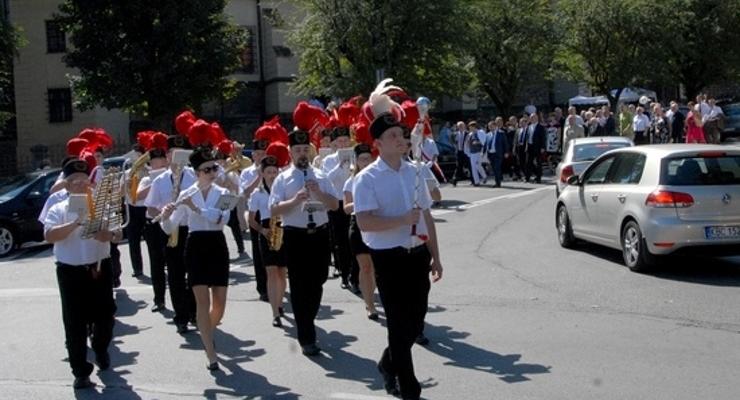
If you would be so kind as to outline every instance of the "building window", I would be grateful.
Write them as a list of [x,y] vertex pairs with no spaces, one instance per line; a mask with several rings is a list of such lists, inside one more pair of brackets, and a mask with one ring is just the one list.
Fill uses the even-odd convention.
[[47,50],[48,53],[62,53],[66,51],[66,40],[65,33],[60,23],[56,21],[46,21],[46,28]]
[[245,45],[241,55],[241,66],[238,72],[249,74],[253,74],[256,72],[255,55],[256,48],[255,47],[256,40],[254,27],[243,26],[241,28],[245,38]]
[[71,90],[68,88],[63,88],[61,89],[48,89],[49,119],[50,123],[68,122],[72,120],[72,111]]

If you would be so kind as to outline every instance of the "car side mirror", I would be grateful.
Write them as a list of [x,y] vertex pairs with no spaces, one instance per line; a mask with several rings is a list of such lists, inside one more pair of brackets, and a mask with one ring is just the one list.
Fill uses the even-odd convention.
[[572,175],[567,179],[567,183],[570,185],[574,185],[576,186],[580,185],[580,177],[577,175]]

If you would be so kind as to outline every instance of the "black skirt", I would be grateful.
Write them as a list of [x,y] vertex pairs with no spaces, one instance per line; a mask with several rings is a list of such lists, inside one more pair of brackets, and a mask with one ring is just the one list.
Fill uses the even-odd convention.
[[228,286],[229,270],[229,255],[225,237],[222,231],[192,231],[188,234],[185,251],[184,258],[190,286],[202,285],[213,286]]
[[[285,249],[285,245],[281,246],[280,250],[276,251],[271,250],[267,239],[265,236],[258,232],[259,240],[259,249],[263,264],[266,267],[287,267],[287,261]],[[261,225],[265,228],[269,228],[269,219],[265,219],[261,221]]]
[[369,254],[370,250],[367,245],[363,241],[361,236],[361,232],[357,223],[355,215],[352,215],[351,217],[349,229],[349,236],[350,248],[353,254],[353,255],[364,254]]

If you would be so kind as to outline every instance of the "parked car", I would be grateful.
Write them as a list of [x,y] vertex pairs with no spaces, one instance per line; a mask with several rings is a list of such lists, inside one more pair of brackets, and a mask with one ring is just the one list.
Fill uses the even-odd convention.
[[722,142],[728,141],[728,139],[735,138],[740,138],[740,102],[733,103],[729,103],[721,106],[722,110],[725,115],[724,128],[721,134],[721,138]]
[[454,174],[456,168],[457,162],[457,151],[455,147],[449,144],[437,141],[435,142],[439,151],[439,154],[437,162],[445,177],[448,180],[452,178]]
[[714,256],[740,255],[740,149],[729,146],[689,144],[685,145],[656,145],[622,148],[605,153],[595,161],[580,175],[572,175],[556,204],[556,223],[559,241],[562,247],[570,248],[580,239],[621,250],[625,264],[633,271],[642,271],[656,264],[663,255],[686,253],[696,254],[703,253]]
[[558,197],[564,188],[568,185],[567,180],[574,175],[579,175],[597,158],[605,152],[619,148],[634,146],[634,143],[629,138],[614,136],[604,136],[600,137],[577,138],[570,141],[562,159],[555,169],[556,183],[556,197]]
[[43,242],[43,226],[37,219],[49,194],[49,190],[56,180],[61,170],[57,168],[36,171],[10,178],[0,183],[0,257],[7,256],[24,243],[34,241]]

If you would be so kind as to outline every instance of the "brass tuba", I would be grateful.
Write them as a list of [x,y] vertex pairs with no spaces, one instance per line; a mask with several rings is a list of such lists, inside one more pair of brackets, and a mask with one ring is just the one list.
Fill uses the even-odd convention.
[[231,155],[227,162],[227,165],[225,169],[225,173],[226,175],[232,172],[239,172],[251,166],[254,162],[249,158],[244,156],[242,152],[244,145],[234,141],[234,151]]
[[130,169],[129,176],[129,183],[128,187],[129,191],[129,196],[132,202],[135,203],[139,184],[140,180],[140,174],[142,170],[150,160],[150,154],[147,150],[144,154],[134,161]]
[[88,209],[89,215],[83,227],[82,236],[83,239],[88,239],[97,233],[103,231],[114,231],[121,230],[127,226],[129,221],[128,215],[124,211],[123,192],[124,188],[123,179],[122,179],[124,172],[117,167],[109,167],[104,170],[102,179],[98,184],[94,191],[88,191]]

